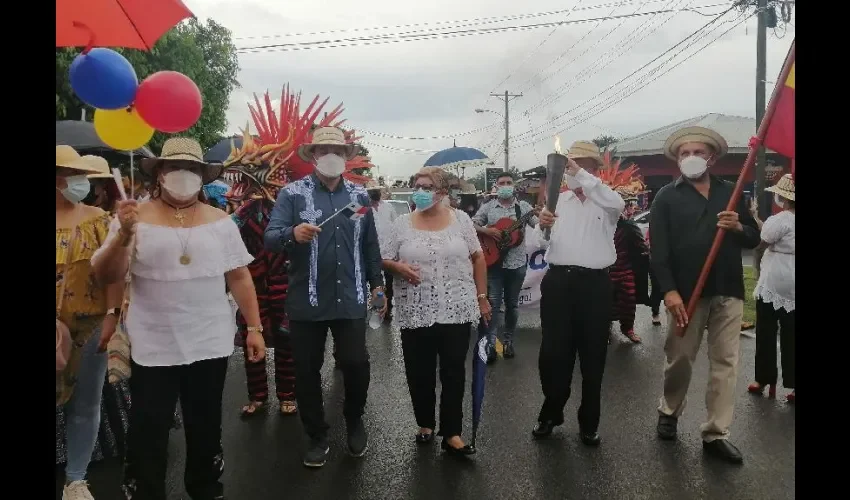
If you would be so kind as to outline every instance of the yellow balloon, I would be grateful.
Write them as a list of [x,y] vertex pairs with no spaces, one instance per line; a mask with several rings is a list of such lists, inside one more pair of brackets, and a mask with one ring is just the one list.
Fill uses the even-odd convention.
[[94,128],[99,138],[107,145],[117,150],[129,151],[137,149],[148,143],[154,134],[154,129],[145,122],[133,108],[113,110],[96,109],[94,115]]

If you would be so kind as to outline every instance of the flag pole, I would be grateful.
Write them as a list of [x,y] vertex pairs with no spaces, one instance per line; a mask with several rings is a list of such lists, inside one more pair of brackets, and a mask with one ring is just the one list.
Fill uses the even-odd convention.
[[[793,41],[765,113],[756,135],[750,143],[749,151],[725,211],[734,211],[742,194],[745,179],[755,162],[756,154],[766,135],[775,112],[780,91],[784,88],[791,69],[795,61],[795,41]],[[687,319],[692,318],[702,294],[708,275],[720,249],[727,230],[718,228],[712,245],[687,306]],[[676,336],[683,337],[687,328],[676,327]]]

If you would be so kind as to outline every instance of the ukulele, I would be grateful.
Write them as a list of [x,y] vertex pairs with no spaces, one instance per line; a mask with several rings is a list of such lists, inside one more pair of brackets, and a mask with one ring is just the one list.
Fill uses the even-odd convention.
[[524,228],[530,219],[538,214],[538,209],[532,209],[517,220],[510,217],[505,217],[500,219],[493,224],[486,227],[501,230],[501,237],[497,239],[482,233],[478,233],[478,238],[482,248],[486,264],[488,267],[496,263],[503,258],[508,251],[520,245],[524,240]]

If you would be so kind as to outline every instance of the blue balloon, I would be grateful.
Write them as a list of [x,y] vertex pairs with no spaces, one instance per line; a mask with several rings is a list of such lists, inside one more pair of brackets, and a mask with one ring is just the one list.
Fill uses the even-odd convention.
[[79,54],[70,66],[69,74],[71,86],[78,98],[88,105],[98,109],[113,110],[125,108],[133,104],[138,86],[138,79],[134,69],[128,60],[114,50],[103,48],[94,48],[86,54]]

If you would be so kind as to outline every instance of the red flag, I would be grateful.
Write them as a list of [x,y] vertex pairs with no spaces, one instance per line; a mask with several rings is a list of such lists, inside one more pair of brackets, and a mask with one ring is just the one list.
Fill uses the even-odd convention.
[[785,81],[776,83],[781,86],[774,97],[777,101],[774,114],[769,124],[763,142],[764,146],[778,153],[791,159],[795,158],[795,60],[790,61],[791,68]]

